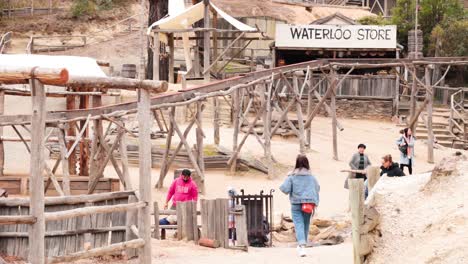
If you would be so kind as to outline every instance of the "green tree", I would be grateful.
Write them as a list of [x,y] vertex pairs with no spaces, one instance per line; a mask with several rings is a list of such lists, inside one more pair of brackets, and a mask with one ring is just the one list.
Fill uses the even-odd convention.
[[468,19],[465,19],[457,21],[453,21],[444,25],[439,25],[435,26],[431,33],[429,50],[431,54],[435,54],[438,56],[450,57],[451,56],[468,56]]
[[391,20],[392,24],[397,25],[397,37],[398,43],[403,45],[403,46],[407,47],[408,39],[408,31],[414,28],[415,20],[415,0],[398,0],[395,6],[392,11],[392,18]]
[[392,23],[388,20],[387,20],[380,15],[378,16],[369,16],[363,17],[357,20],[358,23],[364,25],[389,25]]

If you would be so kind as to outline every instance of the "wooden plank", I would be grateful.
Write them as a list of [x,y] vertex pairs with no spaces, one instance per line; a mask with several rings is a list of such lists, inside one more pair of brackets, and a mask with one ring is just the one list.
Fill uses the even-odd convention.
[[192,201],[192,216],[191,214],[192,221],[193,239],[196,242],[194,243],[198,243],[199,239],[199,230],[198,225],[197,208],[197,203],[196,201]]
[[306,141],[305,143],[306,136],[304,130],[304,125],[302,111],[302,107],[300,99],[299,99],[301,95],[300,94],[299,88],[298,79],[297,75],[293,75],[293,87],[295,95],[296,107],[296,112],[298,120],[299,132],[299,138],[300,152],[301,154],[305,154],[305,149]]
[[139,89],[138,111],[139,141],[139,185],[140,201],[145,203],[147,205],[139,210],[138,219],[139,237],[145,241],[145,246],[139,250],[139,262],[145,264],[151,264],[151,225],[150,206],[147,206],[153,203],[151,195],[152,191],[151,184],[151,128],[152,126],[150,108],[150,95],[148,90]]
[[266,104],[266,108],[265,106],[266,112],[264,118],[264,136],[265,152],[265,156],[267,161],[268,171],[268,177],[269,179],[273,179],[274,175],[274,170],[271,151],[271,140],[272,136],[271,132],[272,110],[271,103],[272,105],[271,99],[272,101],[272,91],[274,82],[273,75],[270,84],[268,85],[265,84],[265,87],[267,87],[266,94],[265,102]]
[[[122,168],[122,177],[124,181],[124,189],[127,190],[131,190],[133,189],[130,178],[129,167],[128,161],[127,144],[127,140],[126,133],[123,133],[120,139],[119,145],[119,149],[120,157]],[[125,127],[125,123],[121,121],[121,125]]]
[[24,224],[28,224],[32,225],[36,223],[37,223],[37,217],[33,216],[20,216],[16,215],[12,216],[7,216],[1,215],[0,218],[0,225],[11,225]]
[[[210,66],[210,52],[211,48],[210,43],[210,31],[204,31],[203,34],[203,43],[204,55],[203,53],[204,62],[203,66],[204,70],[203,74],[204,76],[204,81],[209,83],[210,79],[210,72],[208,69]],[[210,28],[210,22],[209,7],[210,9],[209,1],[204,0],[204,28]]]
[[215,145],[219,145],[220,143],[220,110],[221,112],[219,99],[216,95],[214,98],[213,96],[213,119],[214,139],[214,143]]
[[222,199],[222,209],[223,211],[222,216],[223,216],[221,220],[222,222],[222,230],[224,238],[224,246],[225,248],[229,248],[229,199]]
[[[5,175],[4,174],[5,157],[4,142],[1,138],[3,138],[3,126],[1,126],[0,129],[0,177]],[[3,115],[4,115],[5,105],[5,91],[1,90],[0,91],[0,116]]]
[[428,150],[427,159],[428,163],[434,163],[434,142],[433,119],[433,97],[434,99],[433,89],[431,81],[431,70],[430,66],[432,65],[427,65],[425,68],[425,81],[426,87],[425,85],[426,93],[426,100],[428,100],[427,109],[427,129],[428,135],[427,148],[428,146],[427,152]]
[[65,137],[65,132],[63,129],[59,128],[57,129],[59,142],[61,156],[62,172],[62,183],[63,191],[65,195],[69,195],[71,194],[70,187],[70,180],[68,157],[67,153],[68,153],[66,146]]
[[246,247],[245,248],[245,250],[248,251],[248,245],[249,247],[248,239],[247,218],[246,212],[245,205],[238,205],[233,209],[236,213],[234,215],[236,227],[236,246]]
[[92,206],[67,210],[63,211],[52,212],[48,212],[44,213],[46,221],[54,221],[66,219],[94,214],[102,213],[117,212],[121,212],[126,211],[133,208],[142,208],[148,205],[144,202],[141,201],[136,203],[126,204],[109,205],[103,206]]
[[[204,139],[202,123],[203,122],[202,111],[202,102],[198,101],[200,102],[197,102],[197,109],[196,118],[198,122],[197,123],[196,135],[197,147],[197,163],[202,173],[205,171],[204,156],[204,152],[203,137]],[[204,179],[203,175],[200,175],[202,179],[202,182],[204,182],[203,179]],[[204,189],[201,185],[200,188]]]
[[[156,188],[162,188],[164,179],[167,174],[169,167],[168,159],[171,146],[172,138],[174,134],[174,127],[172,122],[169,122],[169,126],[168,133],[166,137],[166,141],[164,154],[163,155],[162,162],[163,162],[161,166],[160,175],[158,181],[156,185]],[[175,107],[171,107],[169,115],[175,116]]]
[[[332,131],[333,151],[333,158],[338,161],[338,152],[337,131],[337,124],[336,103],[336,88],[332,86],[331,98],[330,109],[331,107],[332,117]],[[335,71],[332,71],[332,79],[334,83],[338,82]]]
[[[233,139],[232,143],[233,147],[233,153],[237,152],[238,144],[238,138],[240,126],[240,117],[241,113],[240,108],[240,90],[235,90],[232,95],[233,101],[233,129],[234,127],[233,135]],[[233,160],[230,169],[231,173],[235,173],[237,166],[237,160]],[[209,238],[214,239],[213,237],[209,237]]]
[[[30,190],[44,190],[44,181],[42,173],[44,169],[45,162],[44,155],[45,141],[44,143],[45,119],[46,107],[45,102],[46,98],[43,84],[38,79],[31,79],[30,84],[32,93],[31,136],[30,181]],[[29,233],[29,249],[28,260],[34,264],[41,264],[45,263],[45,232],[44,197],[44,191],[35,191],[30,193],[30,215],[36,218],[36,222],[32,224]]]
[[349,197],[350,205],[352,220],[352,236],[353,246],[354,264],[360,264],[364,262],[363,256],[360,255],[360,242],[361,236],[360,231],[361,227],[364,222],[364,187],[364,183],[363,179],[348,179],[349,191]]
[[[137,224],[138,214],[138,210],[137,212],[136,208],[133,210],[128,210],[126,213],[126,229],[125,240],[128,241],[137,238],[131,231],[131,226]],[[128,249],[127,248],[126,253],[129,258],[136,256],[137,256],[137,253],[135,249]],[[128,203],[131,204],[136,202],[139,200],[133,195],[132,195],[128,197]]]
[[156,239],[160,239],[159,222],[159,217],[160,217],[159,213],[159,209],[158,202],[154,202],[153,204],[154,218],[155,227],[154,228],[153,235],[152,237]]
[[86,251],[82,251],[74,253],[64,256],[58,256],[50,257],[47,263],[54,263],[69,262],[80,259],[86,258],[90,258],[100,256],[112,255],[112,254],[131,248],[141,248],[145,246],[145,240],[140,238],[141,239],[136,239],[124,242],[117,243],[107,246]]

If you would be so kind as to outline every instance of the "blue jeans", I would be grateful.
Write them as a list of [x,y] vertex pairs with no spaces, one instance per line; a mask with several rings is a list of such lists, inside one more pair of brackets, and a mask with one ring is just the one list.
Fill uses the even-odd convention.
[[297,239],[299,245],[307,245],[310,224],[311,214],[306,213],[302,212],[302,205],[300,204],[291,204],[292,218],[293,222],[295,226],[296,239]]

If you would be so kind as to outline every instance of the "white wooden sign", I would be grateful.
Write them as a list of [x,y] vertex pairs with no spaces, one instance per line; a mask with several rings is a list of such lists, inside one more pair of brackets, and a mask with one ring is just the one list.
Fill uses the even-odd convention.
[[275,46],[279,47],[302,48],[300,47],[311,48],[349,48],[378,49],[387,48],[389,49],[396,48],[397,43],[396,36],[397,31],[395,25],[385,26],[357,25],[298,25],[276,24],[276,35]]

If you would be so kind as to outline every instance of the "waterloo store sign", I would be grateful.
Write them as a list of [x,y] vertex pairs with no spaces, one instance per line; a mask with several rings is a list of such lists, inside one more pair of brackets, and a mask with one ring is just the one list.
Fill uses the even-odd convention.
[[278,24],[276,27],[276,34],[275,47],[303,48],[353,48],[392,49],[396,48],[397,42],[396,37],[397,31],[395,25],[385,26],[355,25],[298,25]]

